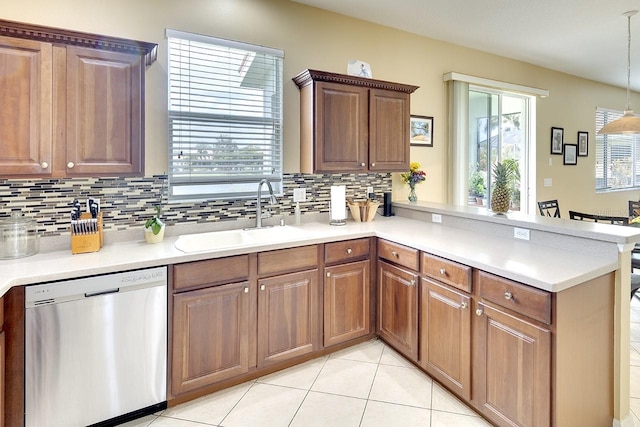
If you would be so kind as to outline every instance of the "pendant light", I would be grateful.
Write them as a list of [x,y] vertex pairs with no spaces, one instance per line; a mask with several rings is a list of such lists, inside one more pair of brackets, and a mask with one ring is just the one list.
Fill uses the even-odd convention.
[[631,49],[631,17],[638,13],[638,10],[633,10],[622,14],[627,17],[628,23],[628,37],[627,60],[627,102],[625,111],[622,117],[607,124],[599,130],[598,134],[635,134],[640,133],[640,117],[636,116],[631,108],[630,103],[630,65],[631,59],[630,55]]

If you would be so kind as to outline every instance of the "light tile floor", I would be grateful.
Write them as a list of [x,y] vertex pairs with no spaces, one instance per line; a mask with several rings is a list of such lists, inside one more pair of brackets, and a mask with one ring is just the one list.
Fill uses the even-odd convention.
[[[195,427],[199,426],[296,427],[372,427],[401,425],[405,427],[468,427],[491,426],[451,394],[405,360],[382,341],[372,340],[308,362],[198,399],[123,425],[127,427]],[[631,407],[635,426],[640,427],[640,298],[634,297],[631,303],[631,391]]]
[[[395,426],[412,427],[484,427],[490,425],[451,394],[381,341],[372,340],[326,356],[200,398],[124,425],[128,427],[192,427],[213,426],[236,427],[383,427]],[[640,376],[640,352],[637,356],[638,376]],[[640,323],[640,303],[636,317]],[[640,392],[636,403],[640,407]]]

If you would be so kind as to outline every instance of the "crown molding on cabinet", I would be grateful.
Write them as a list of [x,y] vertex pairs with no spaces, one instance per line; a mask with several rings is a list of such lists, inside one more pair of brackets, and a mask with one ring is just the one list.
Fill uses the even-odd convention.
[[29,39],[56,44],[71,45],[104,50],[138,54],[144,57],[146,66],[151,65],[157,58],[157,44],[127,39],[94,34],[86,33],[63,29],[48,27],[25,23],[4,20],[0,20],[0,36]]

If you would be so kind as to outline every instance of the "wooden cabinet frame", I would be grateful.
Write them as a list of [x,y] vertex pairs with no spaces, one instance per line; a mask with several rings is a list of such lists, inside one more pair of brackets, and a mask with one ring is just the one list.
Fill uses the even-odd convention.
[[300,89],[301,133],[301,173],[360,172],[387,172],[407,170],[409,165],[410,135],[410,95],[419,87],[409,85],[313,70],[305,70],[293,79]]
[[[57,177],[118,175],[123,176],[142,175],[144,171],[144,68],[154,62],[157,55],[157,44],[15,22],[0,20],[0,61],[2,67],[15,68],[13,74],[0,68],[0,74],[13,76],[3,89],[4,81],[0,81],[0,91],[7,92],[11,86],[11,96],[4,96],[0,101],[0,135],[4,143],[4,152],[0,154],[0,166],[4,177]],[[15,70],[26,70],[19,74]]]

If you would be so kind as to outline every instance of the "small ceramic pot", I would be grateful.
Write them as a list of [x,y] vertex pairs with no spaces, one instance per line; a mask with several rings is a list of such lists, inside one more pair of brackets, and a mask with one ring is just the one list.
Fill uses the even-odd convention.
[[150,228],[146,228],[144,229],[145,233],[145,239],[147,243],[158,243],[163,241],[164,233],[165,229],[165,225],[162,225],[161,229],[160,229],[159,233],[154,235],[152,229]]

